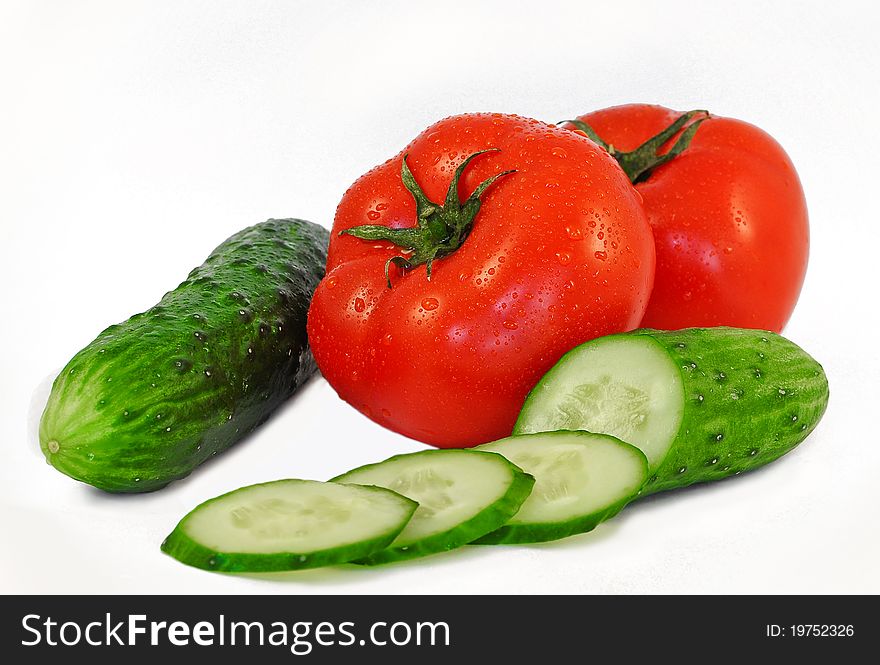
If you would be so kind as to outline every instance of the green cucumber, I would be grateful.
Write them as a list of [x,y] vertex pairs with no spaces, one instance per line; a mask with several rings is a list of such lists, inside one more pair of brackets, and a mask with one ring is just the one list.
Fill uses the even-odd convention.
[[373,565],[414,558],[457,548],[499,528],[515,514],[528,496],[535,480],[499,454],[470,450],[450,449],[445,450],[431,450],[395,456],[381,462],[360,467],[335,478],[333,482],[380,486],[393,490],[418,502],[419,506],[409,523],[388,548],[354,562]]
[[417,507],[415,502],[387,489],[290,479],[258,484],[241,488],[202,503],[185,516],[161,546],[161,550],[185,564],[206,570],[230,572],[266,572],[305,569],[344,563],[385,548],[408,523]]
[[672,331],[642,330],[594,339],[568,352],[538,383],[527,398],[514,429],[515,434],[564,429],[608,433],[639,447],[648,458],[651,475],[643,494],[716,480],[756,468],[779,458],[804,440],[818,423],[827,406],[829,391],[823,367],[798,346],[773,332],[720,327]]
[[517,513],[502,527],[476,540],[475,544],[528,543],[554,540],[589,531],[615,515],[637,496],[648,477],[647,459],[641,450],[612,436],[578,431],[558,431],[514,436],[479,446],[474,449],[499,453],[535,477],[535,487]]
[[141,492],[155,490],[187,475],[201,463],[232,445],[260,424],[316,370],[306,338],[306,318],[311,296],[324,271],[329,232],[316,224],[296,219],[270,220],[241,231],[224,242],[174,290],[166,294],[156,306],[106,330],[72,358],[55,381],[40,424],[40,445],[50,465],[71,477],[110,492]]

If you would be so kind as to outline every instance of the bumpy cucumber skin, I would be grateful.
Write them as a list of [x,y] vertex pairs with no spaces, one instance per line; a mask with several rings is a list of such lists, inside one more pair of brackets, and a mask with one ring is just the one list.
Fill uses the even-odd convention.
[[73,478],[110,492],[142,492],[155,490],[189,474],[196,466],[232,445],[259,425],[317,369],[306,341],[306,318],[311,296],[324,271],[329,232],[307,220],[272,219],[239,232],[217,247],[208,259],[154,307],[106,330],[72,358],[56,379],[40,424],[40,444],[49,463]]
[[[197,568],[216,572],[247,573],[293,571],[341,564],[371,554],[388,546],[406,525],[418,507],[416,502],[387,489],[370,486],[360,486],[365,490],[395,495],[404,506],[408,505],[409,512],[396,529],[389,530],[375,538],[325,550],[300,553],[296,552],[262,553],[229,553],[215,551],[191,539],[185,532],[185,523],[189,515],[208,504],[227,497],[248,487],[238,489],[211,499],[196,507],[182,519],[161,545],[161,550],[182,563]],[[263,483],[259,485],[289,482],[283,480]]]
[[[596,339],[584,344],[602,344],[604,340],[640,336],[649,338],[677,366],[681,381],[683,412],[678,431],[662,461],[656,464],[641,496],[662,491],[720,479],[760,467],[784,455],[806,438],[819,422],[827,406],[829,395],[828,381],[821,365],[794,343],[773,332],[738,328],[716,327],[667,331],[644,329]],[[514,434],[526,433],[525,407],[514,429]],[[533,393],[541,389],[540,381]]]
[[[586,515],[579,516],[565,522],[517,524],[507,524],[475,540],[470,544],[522,544],[552,541],[591,531],[601,523],[615,516],[625,507],[639,496],[644,486],[644,481],[630,493],[614,503],[599,511]],[[631,450],[633,457],[639,460],[643,466],[645,483],[648,478],[648,462],[643,452],[638,448],[609,435],[599,435],[613,440],[621,446]],[[571,431],[542,432],[541,435],[552,435],[571,436]]]
[[683,416],[679,430],[663,460],[654,471],[642,495],[720,479],[754,469],[774,461],[794,448],[812,432],[825,412],[829,397],[828,381],[822,366],[797,345],[777,334],[767,331],[719,327],[667,331],[640,329],[630,334],[648,336],[666,352],[679,368],[684,396]]
[[[522,504],[530,494],[535,482],[534,478],[502,456],[496,453],[469,450],[455,449],[456,453],[466,452],[470,454],[496,456],[510,467],[513,479],[508,489],[500,499],[464,522],[457,525],[448,531],[436,534],[404,546],[391,546],[359,559],[353,559],[352,563],[372,566],[412,559],[455,549],[467,544],[500,527],[516,514]],[[345,476],[358,471],[400,458],[410,458],[415,455],[428,455],[447,454],[445,450],[430,450],[417,453],[398,455],[376,464],[364,465],[335,478],[330,481],[346,483]]]

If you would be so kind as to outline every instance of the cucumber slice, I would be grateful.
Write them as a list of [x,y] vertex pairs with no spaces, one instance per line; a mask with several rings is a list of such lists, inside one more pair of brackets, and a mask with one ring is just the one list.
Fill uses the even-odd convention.
[[474,542],[478,544],[523,543],[549,541],[592,530],[601,522],[614,516],[638,494],[648,477],[648,464],[645,455],[637,448],[611,436],[586,432],[558,431],[511,437],[479,446],[475,449],[499,453],[535,477],[536,481],[532,492],[516,514],[505,525]]
[[683,415],[683,394],[677,365],[648,337],[615,335],[581,345],[564,356],[541,380],[528,396],[514,429],[514,434],[561,430],[581,430],[612,435],[642,449],[653,470],[667,451],[669,443],[678,431]]
[[499,528],[515,514],[528,496],[535,480],[501,455],[489,452],[455,449],[425,451],[395,456],[382,462],[361,467],[335,478],[333,482],[375,485],[396,491],[418,502],[419,506],[411,520],[388,548],[365,557],[354,563],[372,565],[413,558],[457,548]]
[[417,507],[415,502],[394,492],[382,488],[289,479],[257,484],[241,488],[202,503],[185,516],[161,546],[163,551],[185,564],[207,570],[231,572],[263,572],[296,570],[344,563],[387,547],[410,520]]
[[772,332],[721,327],[663,331],[645,329],[591,340],[567,353],[539,382],[526,399],[513,434],[565,429],[608,433],[639,447],[648,458],[651,475],[642,495],[718,479],[759,467],[778,458],[803,441],[821,419],[828,403],[828,383],[821,365],[795,344]]

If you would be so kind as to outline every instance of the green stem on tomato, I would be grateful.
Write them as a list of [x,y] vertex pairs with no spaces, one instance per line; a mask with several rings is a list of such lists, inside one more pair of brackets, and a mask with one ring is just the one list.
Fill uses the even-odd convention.
[[385,262],[385,275],[388,288],[392,286],[389,271],[392,263],[405,271],[424,263],[429,281],[433,262],[456,251],[463,244],[470,232],[482,202],[481,197],[485,191],[501,177],[516,172],[511,170],[501,172],[485,180],[461,203],[459,198],[458,185],[463,172],[474,158],[484,153],[498,151],[497,147],[472,153],[457,168],[447,191],[445,202],[441,205],[429,200],[415,179],[407,163],[407,154],[402,159],[401,176],[404,185],[412,195],[416,203],[417,223],[415,227],[397,229],[379,225],[361,225],[340,231],[339,235],[349,235],[365,240],[388,240],[408,252],[407,256],[394,256]]
[[[581,120],[562,121],[572,124],[616,159],[633,184],[646,180],[655,168],[673,159],[684,151],[689,145],[701,123],[710,117],[709,112],[702,110],[694,110],[682,114],[676,121],[632,151],[621,151],[602,140],[591,126]],[[685,128],[677,140],[666,153],[659,154],[659,149],[677,133],[681,130]],[[691,122],[698,114],[703,116]]]

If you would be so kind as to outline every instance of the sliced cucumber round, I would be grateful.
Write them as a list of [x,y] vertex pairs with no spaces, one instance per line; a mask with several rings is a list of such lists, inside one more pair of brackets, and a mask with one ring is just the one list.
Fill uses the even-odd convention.
[[247,486],[202,503],[185,516],[162,544],[163,551],[185,564],[208,570],[231,572],[262,572],[295,570],[338,564],[369,555],[388,546],[409,521],[418,506],[415,502],[388,489],[289,479]]
[[499,453],[535,477],[535,485],[530,495],[516,514],[505,525],[473,542],[478,544],[523,543],[549,541],[592,530],[601,522],[614,516],[638,494],[648,477],[648,465],[646,457],[639,449],[612,436],[586,432],[558,431],[510,437],[482,445],[475,449]]
[[514,434],[562,430],[580,430],[610,434],[641,449],[653,468],[663,458],[681,423],[683,412],[683,394],[678,366],[648,337],[625,335],[612,335],[578,346],[563,357],[541,380],[529,395],[515,426]]
[[782,456],[806,438],[822,417],[828,402],[828,383],[821,365],[795,344],[773,332],[721,327],[663,331],[646,329],[594,339],[570,351],[542,378],[528,396],[514,429],[514,434],[565,429],[608,433],[639,447],[648,458],[651,476],[643,494],[714,480],[757,468]]
[[456,449],[424,451],[396,456],[382,462],[361,467],[335,478],[333,482],[380,486],[393,490],[418,502],[419,506],[412,519],[388,548],[362,558],[354,563],[372,565],[413,558],[457,548],[499,528],[515,514],[528,496],[535,480],[501,455],[490,452]]

